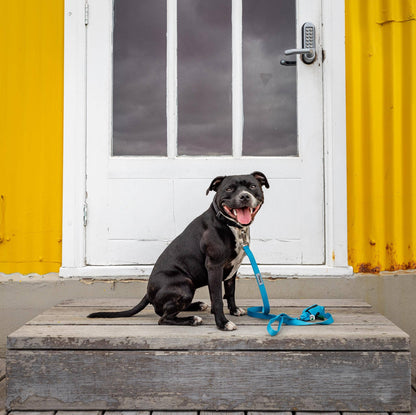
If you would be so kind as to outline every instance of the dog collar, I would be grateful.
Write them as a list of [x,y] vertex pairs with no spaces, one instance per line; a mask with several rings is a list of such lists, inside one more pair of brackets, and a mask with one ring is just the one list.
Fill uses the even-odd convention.
[[230,226],[236,227],[240,229],[246,227],[232,220],[225,215],[219,208],[215,200],[215,198],[212,203],[212,206],[215,212],[217,219],[224,223],[225,223]]

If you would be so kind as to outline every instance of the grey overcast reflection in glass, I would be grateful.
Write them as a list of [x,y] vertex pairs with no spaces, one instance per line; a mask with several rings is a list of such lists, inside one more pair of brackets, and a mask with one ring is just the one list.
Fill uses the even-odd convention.
[[143,155],[166,156],[167,152],[166,101],[166,0],[115,0],[114,5],[113,64],[113,155]]
[[178,154],[183,155],[232,155],[232,99],[231,0],[178,0]]
[[[178,155],[232,155],[232,77],[231,0],[178,0]],[[113,66],[113,155],[167,156],[166,99],[166,0],[114,0]],[[244,115],[243,156],[284,156],[297,155],[296,67],[284,67],[279,63],[285,49],[296,46],[295,35],[296,9],[295,0],[243,0],[243,97]]]
[[243,155],[256,156],[286,156],[298,154],[297,137],[296,82],[296,66],[280,66],[280,61],[284,56],[284,50],[295,47],[296,43],[296,2],[292,0],[243,0],[243,84],[244,116]]

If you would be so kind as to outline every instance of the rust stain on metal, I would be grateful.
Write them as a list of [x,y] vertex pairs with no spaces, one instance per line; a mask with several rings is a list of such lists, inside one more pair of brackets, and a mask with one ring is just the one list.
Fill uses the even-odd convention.
[[410,270],[416,269],[416,262],[414,261],[408,261],[410,262],[402,263],[392,263],[388,269],[388,271]]
[[[358,270],[358,272],[363,273],[374,273],[378,274],[382,271],[403,271],[416,269],[416,261],[412,259],[405,261],[398,261],[398,255],[394,244],[390,242],[385,244],[385,261],[386,265],[382,270],[380,264],[375,264],[371,262],[365,262],[357,264],[354,268]],[[377,243],[370,240],[370,245],[373,246]],[[408,249],[411,250],[411,246],[409,244]],[[411,259],[413,256],[411,253]],[[351,262],[352,258],[350,257]]]
[[369,263],[364,263],[358,264],[358,272],[361,273],[376,273],[376,274],[380,273],[380,266],[373,266],[371,263],[367,262]]

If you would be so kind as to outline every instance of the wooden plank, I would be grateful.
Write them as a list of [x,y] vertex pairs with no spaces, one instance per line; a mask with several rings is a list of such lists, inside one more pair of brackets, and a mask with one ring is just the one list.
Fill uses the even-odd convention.
[[[62,307],[58,305],[42,312],[42,315],[54,315],[58,316],[71,315],[75,315],[84,316],[89,314],[94,311],[119,311],[128,309],[127,305],[123,307],[117,306],[97,306],[93,311],[91,307],[83,306]],[[368,315],[377,314],[370,307],[333,307],[335,308],[327,307],[326,311],[333,311],[338,314],[348,314],[357,315],[362,314],[366,316]],[[271,306],[271,312],[286,312],[294,314],[298,313],[299,315],[305,307]],[[155,314],[153,306],[148,306],[140,312],[140,315],[153,315]],[[225,312],[229,311],[226,306],[224,308]],[[241,305],[244,309],[248,305]],[[211,312],[207,310],[206,313],[208,314]]]
[[6,374],[6,363],[5,359],[0,359],[0,381],[5,378]]
[[56,413],[53,411],[12,411],[7,414],[9,415],[53,415]]
[[[389,415],[389,413],[387,412],[344,412],[343,415]],[[314,415],[310,413],[306,415]]]
[[7,337],[7,349],[60,349],[137,350],[176,350],[180,349],[199,350],[358,350],[410,350],[409,336],[396,326],[359,325],[354,327],[340,325],[306,326],[284,326],[276,337],[269,336],[266,329],[266,322],[261,321],[259,325],[251,326],[239,326],[238,331],[228,332],[220,331],[214,326],[183,327],[150,325],[146,326],[123,325],[87,326],[58,326],[27,325],[22,327]]
[[103,415],[150,415],[150,411],[105,411]]
[[5,408],[6,398],[6,379],[4,379],[0,381],[0,412]]
[[[202,411],[201,410],[200,415],[245,415],[245,413],[236,411],[235,412],[231,411]],[[159,415],[161,415],[160,413]]]
[[[353,299],[269,299],[270,305],[277,307],[300,307],[304,308],[314,304],[319,304],[325,307],[331,307],[335,308],[339,307],[364,308],[371,308],[371,305],[361,300]],[[125,307],[130,308],[136,305],[142,298],[79,298],[77,299],[68,299],[56,305],[62,307],[73,307],[71,306],[81,307]],[[261,298],[255,299],[241,299],[237,298],[237,302],[239,306],[257,306],[262,304]],[[204,299],[200,300],[196,298],[195,301],[203,301],[210,304],[210,300]]]
[[105,411],[103,415],[150,415],[150,411]]
[[[152,415],[198,415],[198,412],[196,411],[152,411]],[[242,414],[244,415],[244,413]]]
[[[415,389],[412,390],[411,405],[411,411],[409,414],[405,414],[408,415],[416,415],[416,393]],[[394,412],[390,415],[404,415],[403,413]]]
[[265,412],[254,412],[250,411],[246,413],[248,414],[246,415],[292,415],[292,412],[269,412],[271,411]]
[[[320,414],[325,415],[340,415],[340,413],[338,412],[318,412],[320,413],[312,412],[298,412],[297,410],[296,415],[316,415]],[[373,415],[378,415],[375,413],[373,413]]]
[[73,411],[74,410],[70,411],[58,411],[57,410],[56,415],[101,415],[101,411],[81,411],[83,410],[77,411]]
[[[140,326],[157,325],[160,317],[156,315],[140,315],[128,318],[106,319],[89,319],[83,316],[71,316],[69,315],[60,317],[56,316],[40,315],[28,322],[27,325],[52,325],[56,326],[69,325],[89,325],[100,326],[109,325],[113,326],[124,325],[131,325]],[[383,316],[375,314],[364,318],[360,318],[351,314],[338,314],[332,313],[334,320],[333,327],[341,325],[353,327],[362,325],[393,326],[394,324]],[[248,316],[243,316],[237,317],[231,316],[230,319],[238,326],[248,325],[252,326],[259,325],[259,321]],[[197,315],[202,318],[204,325],[211,326],[215,326],[215,320],[213,315],[199,312],[197,313],[182,313],[178,316]],[[294,317],[299,316],[300,313],[292,315]],[[267,324],[263,319],[263,324]]]
[[[397,411],[410,411],[410,352],[260,352],[246,351],[234,352],[212,351],[187,352],[137,351],[53,351],[8,351],[8,371],[9,377],[8,404],[13,410],[22,409],[62,410],[111,409],[196,410],[214,411],[218,410],[281,411]],[[323,385],[325,393],[319,393],[315,388],[305,387],[305,378],[309,385]]]
[[[74,315],[81,316],[86,316],[93,311],[119,311],[126,310],[128,307],[98,307],[93,309],[90,307],[80,307],[76,306],[70,307],[63,307],[57,306],[44,311],[41,315],[58,316]],[[366,316],[376,314],[371,308],[361,308],[339,307],[335,308],[327,307],[326,311],[336,314],[340,314],[360,315]],[[295,316],[300,314],[304,308],[300,307],[281,307],[271,306],[271,313],[277,313],[286,312],[294,315]],[[142,315],[155,315],[153,308],[148,306],[138,314]],[[210,315],[210,310],[208,310],[203,312]],[[228,312],[228,308],[224,307],[225,312]],[[247,308],[245,305],[243,308]]]
[[[40,314],[25,324],[34,325],[84,325],[88,324],[95,325],[126,325],[130,324],[135,325],[156,325],[160,317],[155,314],[152,308],[148,308],[137,315],[127,318],[105,319],[90,319],[86,317],[92,310],[86,307],[55,307]],[[362,309],[356,308],[335,308],[332,312],[336,325],[357,325],[361,324],[384,325],[393,325],[393,323],[380,314],[372,312],[371,309],[366,308]],[[299,316],[303,309],[301,308],[277,308],[273,307],[270,311],[271,314],[276,314],[285,313],[295,317]],[[214,316],[208,311],[205,312],[181,313],[183,316],[196,314],[202,318],[205,325],[215,325]],[[255,325],[259,324],[259,320],[247,316],[231,317],[237,325]],[[107,308],[100,311],[119,311],[119,308]],[[228,309],[225,313],[228,314]]]

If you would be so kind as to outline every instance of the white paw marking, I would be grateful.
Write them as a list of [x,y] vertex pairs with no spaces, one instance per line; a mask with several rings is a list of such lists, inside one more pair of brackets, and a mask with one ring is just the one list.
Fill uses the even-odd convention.
[[202,323],[202,318],[201,318],[198,316],[193,316],[194,320],[193,325],[201,325]]
[[242,308],[238,307],[235,313],[233,314],[236,316],[241,316],[246,315],[246,310]]
[[205,311],[209,309],[210,308],[209,304],[203,303],[201,303],[200,308],[201,311]]
[[228,331],[237,330],[237,326],[233,323],[234,322],[228,321],[225,326],[224,329],[224,330]]

